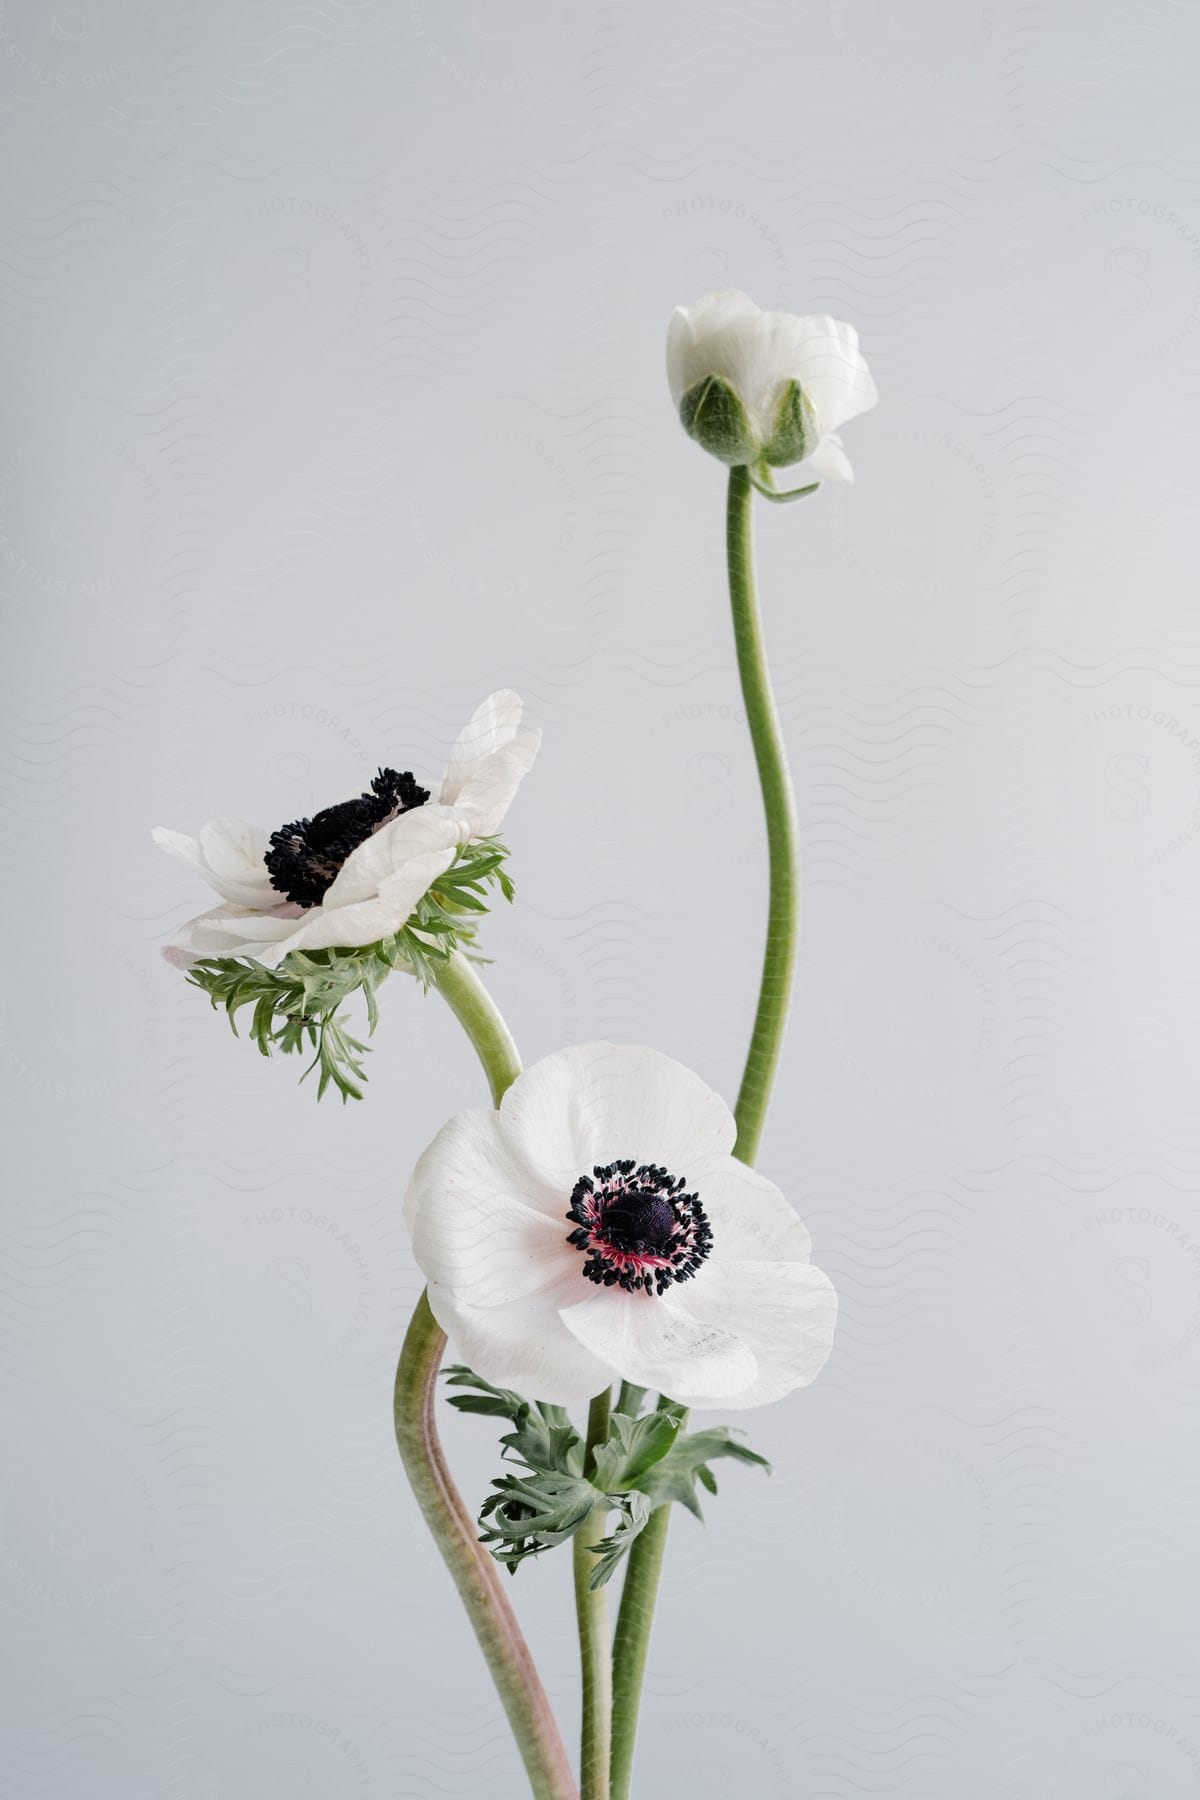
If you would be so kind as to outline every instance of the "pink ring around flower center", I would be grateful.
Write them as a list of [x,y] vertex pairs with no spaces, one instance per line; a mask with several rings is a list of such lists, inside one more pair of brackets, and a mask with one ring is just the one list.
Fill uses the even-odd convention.
[[661,1166],[625,1160],[594,1168],[590,1176],[581,1176],[573,1189],[567,1218],[575,1227],[566,1240],[585,1255],[580,1274],[597,1284],[662,1295],[671,1284],[693,1277],[711,1250],[712,1231],[697,1194],[686,1192],[686,1178],[673,1176]]

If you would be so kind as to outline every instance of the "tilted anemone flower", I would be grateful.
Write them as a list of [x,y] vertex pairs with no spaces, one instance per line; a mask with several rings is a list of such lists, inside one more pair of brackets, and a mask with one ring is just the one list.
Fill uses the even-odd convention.
[[854,476],[837,434],[844,423],[875,406],[878,394],[852,326],[824,315],[804,317],[782,312],[764,312],[741,291],[729,290],[708,295],[693,306],[676,308],[668,331],[667,362],[671,392],[687,431],[705,448],[729,465],[780,467],[803,461],[812,477],[852,481]]
[[427,1280],[431,1310],[471,1367],[490,1382],[560,1404],[597,1393],[620,1377],[691,1406],[744,1408],[772,1401],[813,1380],[830,1354],[837,1300],[829,1279],[809,1262],[809,1235],[775,1185],[731,1156],[736,1126],[727,1105],[690,1070],[652,1049],[593,1043],[553,1053],[518,1076],[496,1111],[463,1112],[445,1125],[416,1165],[405,1202],[416,1258]]
[[195,838],[159,827],[153,833],[155,843],[195,868],[222,898],[223,904],[189,922],[168,942],[163,955],[185,969],[200,959],[246,957],[272,968],[292,951],[375,944],[400,930],[432,883],[450,867],[460,847],[495,834],[538,750],[540,731],[520,731],[523,704],[516,692],[501,689],[480,705],[456,740],[436,803],[410,773],[381,768],[367,792],[270,831],[233,819],[210,820]]

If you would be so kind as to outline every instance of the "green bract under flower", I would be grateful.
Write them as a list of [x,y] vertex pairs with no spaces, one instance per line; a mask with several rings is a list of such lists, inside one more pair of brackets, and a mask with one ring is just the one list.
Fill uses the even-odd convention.
[[608,1582],[657,1507],[679,1501],[702,1520],[697,1483],[714,1495],[718,1486],[709,1464],[723,1456],[770,1470],[765,1459],[742,1444],[727,1426],[691,1433],[683,1431],[684,1409],[666,1400],[646,1416],[639,1413],[645,1390],[624,1387],[605,1440],[593,1447],[589,1465],[584,1441],[562,1406],[528,1400],[514,1391],[495,1386],[460,1364],[445,1370],[449,1385],[463,1391],[450,1395],[450,1403],[462,1411],[509,1420],[514,1429],[501,1437],[502,1456],[519,1464],[524,1472],[498,1477],[480,1511],[481,1540],[513,1573],[522,1562],[572,1538],[598,1507],[616,1516],[610,1533],[590,1547],[598,1559],[588,1584],[594,1589]]

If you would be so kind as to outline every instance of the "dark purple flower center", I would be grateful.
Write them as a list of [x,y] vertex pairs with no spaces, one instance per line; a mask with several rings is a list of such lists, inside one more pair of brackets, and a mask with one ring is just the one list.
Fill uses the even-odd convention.
[[284,825],[273,833],[264,859],[273,888],[288,900],[304,908],[318,906],[349,855],[383,825],[428,801],[430,792],[417,783],[411,773],[384,768],[372,779],[370,791],[359,797],[325,808],[312,817]]
[[656,1165],[637,1165],[629,1159],[598,1167],[575,1183],[567,1218],[575,1226],[567,1240],[584,1254],[582,1276],[599,1284],[662,1294],[672,1283],[692,1278],[711,1251],[712,1231],[697,1194],[686,1192],[686,1180]]

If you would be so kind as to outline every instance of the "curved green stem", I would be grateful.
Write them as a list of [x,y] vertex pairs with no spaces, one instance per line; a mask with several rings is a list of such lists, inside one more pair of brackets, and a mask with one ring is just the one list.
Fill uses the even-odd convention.
[[[752,520],[754,484],[748,468],[730,469],[726,513],[727,567],[739,677],[762,793],[768,839],[769,887],[767,928],[756,1013],[735,1112],[738,1132],[733,1153],[747,1165],[755,1162],[785,1034],[795,966],[800,909],[798,833],[790,774],[766,660],[756,588]],[[669,1506],[658,1508],[630,1550],[614,1643],[614,1705],[611,1800],[629,1800],[639,1707],[669,1527]],[[765,493],[770,500],[798,498],[813,490],[801,489],[789,494]]]
[[[606,1508],[597,1508],[573,1538],[573,1571],[580,1649],[582,1685],[582,1715],[580,1769],[580,1800],[609,1800],[613,1665],[606,1588],[590,1588],[590,1578],[597,1566],[592,1547],[605,1535],[608,1515]],[[594,1468],[593,1449],[608,1438],[610,1418],[610,1390],[606,1390],[591,1400],[588,1417],[584,1471],[589,1476]]]
[[752,521],[753,492],[746,468],[730,469],[727,505],[727,563],[736,652],[745,710],[761,786],[767,832],[769,868],[768,918],[757,1008],[735,1113],[738,1131],[734,1154],[748,1164],[755,1160],[785,1034],[795,966],[800,907],[797,822],[790,775],[766,660],[756,589]]
[[[436,1383],[446,1342],[423,1293],[413,1314],[399,1359],[394,1392],[395,1431],[400,1454],[416,1499],[456,1585],[492,1675],[523,1759],[535,1800],[576,1800],[577,1788],[554,1715],[504,1587],[500,1568],[477,1540],[477,1527],[450,1474],[438,1433],[435,1413]],[[455,955],[436,984],[469,1037],[486,1074],[496,1105],[521,1070],[516,1048],[500,1014],[469,963]]]
[[470,962],[456,952],[437,979],[437,988],[468,1036],[487,1077],[494,1106],[498,1106],[507,1090],[522,1070],[516,1045],[497,1007]]

